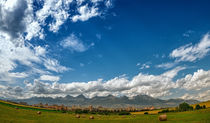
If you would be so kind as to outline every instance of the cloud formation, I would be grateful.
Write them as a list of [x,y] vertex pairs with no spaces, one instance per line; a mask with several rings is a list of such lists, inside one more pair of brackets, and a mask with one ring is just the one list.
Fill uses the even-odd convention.
[[210,87],[210,69],[209,71],[205,71],[201,69],[197,71],[192,74],[187,74],[185,77],[178,80],[177,81],[177,86],[183,88],[187,90],[199,90]]
[[41,77],[40,75],[40,80],[48,81],[52,81],[52,82],[56,81],[56,82],[60,80],[60,77],[58,76],[46,75],[42,75]]
[[97,16],[101,13],[98,12],[98,8],[97,8],[94,6],[90,8],[90,6],[89,8],[87,4],[78,8],[79,15],[76,15],[72,17],[72,21],[75,22],[79,20],[81,21],[85,21],[89,19],[90,18]]
[[187,93],[185,94],[180,98],[185,99],[194,99],[198,100],[205,101],[210,99],[210,90],[208,90],[206,91],[198,92],[194,94],[189,94]]
[[[25,87],[20,89],[16,89],[12,87],[0,85],[0,89],[1,91],[0,96],[4,97],[5,95],[12,98],[16,97],[17,98],[27,98],[35,96],[56,97],[69,95],[76,96],[82,94],[89,98],[97,96],[108,96],[106,95],[123,96],[132,97],[137,95],[144,94],[157,98],[161,98],[165,96],[169,96],[174,94],[172,90],[175,89],[179,89],[184,90],[188,92],[192,92],[195,94],[190,94],[186,93],[185,95],[181,96],[181,98],[186,99],[195,99],[204,101],[205,100],[209,100],[209,91],[199,91],[202,90],[208,90],[210,87],[210,77],[209,79],[210,71],[199,70],[191,75],[189,74],[182,78],[178,79],[175,81],[173,80],[177,75],[179,71],[186,69],[185,67],[177,67],[171,70],[170,70],[158,75],[146,74],[140,73],[132,78],[133,79],[128,79],[125,75],[121,76],[105,81],[99,79],[95,81],[81,82],[60,83],[56,82],[60,80],[58,76],[46,75],[41,76],[39,80],[37,78],[32,82],[25,82]],[[196,98],[192,97],[193,95],[197,95]],[[16,94],[16,90],[21,90]],[[45,82],[49,80],[51,82]],[[12,88],[14,89],[7,89]]]
[[207,54],[210,50],[210,36],[207,32],[207,35],[206,33],[202,39],[201,39],[199,43],[194,45],[190,44],[185,45],[173,50],[171,54],[170,55],[171,58],[175,58],[177,62],[183,61],[187,61],[192,62],[196,60],[201,59],[205,56],[207,55]]
[[15,38],[19,37],[20,34],[25,31],[26,26],[24,22],[25,12],[27,8],[27,2],[24,0],[6,0],[8,1],[2,0],[0,3],[0,32],[3,33],[8,34],[11,38]]
[[[13,78],[18,78],[23,77],[26,71],[22,71],[18,72],[23,74],[22,75],[18,75],[13,72],[18,66],[23,65],[31,68],[27,73],[45,73],[56,72],[60,73],[71,69],[62,65],[61,66],[57,59],[51,57],[47,50],[46,46],[33,45],[31,42],[32,39],[39,39],[43,40],[47,34],[45,32],[47,28],[48,31],[54,33],[58,32],[61,26],[68,20],[75,22],[79,20],[86,21],[90,18],[95,17],[100,15],[99,10],[101,14],[105,9],[109,7],[104,5],[111,5],[107,0],[103,1],[99,1],[73,0],[28,0],[1,0],[0,3],[0,81],[13,81]],[[82,42],[73,37],[74,40],[69,44],[66,41],[66,45],[71,48],[75,51],[82,52],[88,49]],[[46,22],[47,18],[51,18],[51,21],[47,21]],[[104,6],[102,10],[98,6]],[[72,21],[72,17],[79,19],[73,20]],[[43,70],[42,66],[46,67]],[[75,7],[69,7],[73,5]],[[36,4],[37,6],[33,6]],[[26,76],[30,76],[29,74]]]
[[83,94],[88,97],[91,98],[95,96],[105,96],[111,94],[111,95],[120,96],[124,95],[130,97],[135,96],[141,94],[146,94],[155,97],[159,97],[167,95],[170,95],[170,90],[177,86],[175,86],[175,84],[172,79],[177,75],[177,73],[186,68],[180,67],[176,68],[159,75],[151,75],[139,73],[139,74],[135,76],[130,80],[125,76],[122,76],[116,77],[107,81],[103,81],[102,79],[99,79],[95,81],[83,82],[59,83],[55,82],[52,83],[42,82],[41,79],[44,80],[55,79],[55,77],[49,76],[40,76],[41,80],[36,80],[35,79],[33,83],[27,82],[26,83],[26,88],[25,86],[26,91],[25,93],[29,96],[41,96],[39,95],[46,96],[61,96],[70,95],[75,96],[81,94]]

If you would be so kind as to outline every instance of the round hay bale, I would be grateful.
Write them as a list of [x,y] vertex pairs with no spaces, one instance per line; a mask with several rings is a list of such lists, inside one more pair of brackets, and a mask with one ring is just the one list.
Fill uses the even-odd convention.
[[41,111],[39,111],[36,113],[40,115],[41,113]]
[[80,114],[79,116],[77,113],[76,118],[80,118]]
[[90,116],[89,119],[94,119],[94,116]]
[[161,115],[159,115],[159,120],[162,121],[167,121],[167,115],[165,114]]

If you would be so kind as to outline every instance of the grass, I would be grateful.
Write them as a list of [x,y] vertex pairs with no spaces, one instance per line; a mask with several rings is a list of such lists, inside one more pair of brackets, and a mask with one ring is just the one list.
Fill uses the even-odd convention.
[[[159,121],[158,120],[158,114],[151,114],[145,115],[140,113],[129,115],[124,116],[116,115],[93,115],[95,119],[89,119],[90,114],[82,114],[80,119],[75,118],[75,114],[62,113],[49,110],[42,109],[30,107],[19,105],[18,106],[23,108],[16,109],[15,107],[17,106],[10,103],[10,105],[1,101],[0,106],[0,122],[3,123],[17,123],[15,122],[22,123],[61,123],[59,122],[65,123],[69,122],[76,123],[87,123],[91,122],[100,123],[152,123],[161,122]],[[183,122],[196,123],[209,123],[210,121],[210,109],[208,108],[209,109],[205,109],[194,111],[185,112],[171,113],[167,113],[168,121],[165,122],[181,123]],[[37,114],[37,110],[42,110],[42,114],[40,115]]]

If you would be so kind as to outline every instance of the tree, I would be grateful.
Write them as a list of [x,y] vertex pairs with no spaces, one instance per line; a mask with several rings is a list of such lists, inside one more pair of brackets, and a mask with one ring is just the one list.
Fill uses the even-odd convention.
[[206,105],[202,105],[204,106],[201,108],[206,109]]
[[202,109],[202,108],[198,103],[195,108],[197,110]]
[[193,107],[188,104],[189,103],[184,102],[184,103],[179,104],[179,109],[180,111],[184,111],[193,110]]

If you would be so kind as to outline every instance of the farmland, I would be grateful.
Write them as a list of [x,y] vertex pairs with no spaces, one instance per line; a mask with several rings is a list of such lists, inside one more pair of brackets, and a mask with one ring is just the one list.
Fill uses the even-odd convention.
[[[130,114],[132,115],[121,115],[123,116],[117,115],[100,115],[94,114],[96,115],[88,114],[83,114],[79,115],[81,116],[80,118],[76,118],[74,113],[63,113],[51,110],[44,109],[40,108],[29,107],[21,105],[18,105],[2,101],[0,103],[0,121],[4,123],[11,122],[21,122],[26,123],[31,122],[29,123],[44,122],[54,123],[63,122],[86,123],[93,122],[108,123],[106,122],[113,123],[136,123],[143,122],[141,123],[161,122],[157,120],[159,115],[156,112],[160,110],[155,110],[147,113],[150,113],[146,115],[140,112],[132,113]],[[203,122],[205,123],[210,122],[210,108],[206,108],[208,109],[204,109],[193,111],[181,112],[167,113],[168,121],[165,122]],[[37,110],[42,112],[41,115],[37,114]],[[94,116],[94,119],[89,119],[89,115],[90,116]]]

